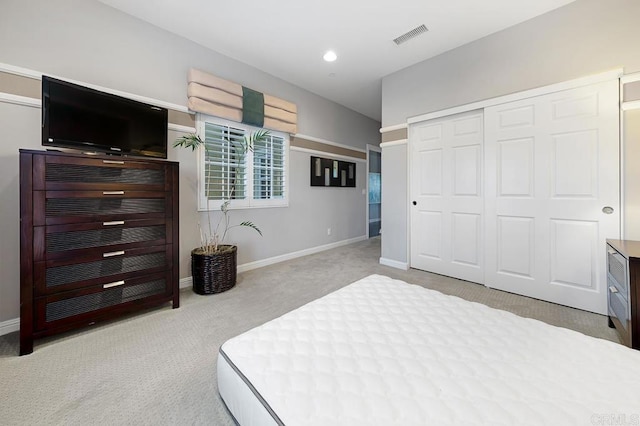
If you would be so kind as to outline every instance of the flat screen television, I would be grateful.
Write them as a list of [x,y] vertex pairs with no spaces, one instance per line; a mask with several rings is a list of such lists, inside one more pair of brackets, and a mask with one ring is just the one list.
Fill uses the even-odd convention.
[[147,156],[167,159],[167,136],[168,114],[166,109],[63,81],[47,76],[42,76],[42,146],[78,149],[90,152],[103,152],[122,155]]

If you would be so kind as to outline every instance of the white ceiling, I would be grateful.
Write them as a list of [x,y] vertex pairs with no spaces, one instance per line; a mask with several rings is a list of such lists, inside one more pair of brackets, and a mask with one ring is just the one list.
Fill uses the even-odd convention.
[[[567,4],[575,0],[327,0],[320,1],[298,0],[155,0],[100,0],[101,2],[287,81],[379,121],[381,117],[381,77]],[[429,31],[399,46],[391,40],[422,24],[426,25]],[[328,64],[321,57],[331,48],[339,55],[337,61]]]

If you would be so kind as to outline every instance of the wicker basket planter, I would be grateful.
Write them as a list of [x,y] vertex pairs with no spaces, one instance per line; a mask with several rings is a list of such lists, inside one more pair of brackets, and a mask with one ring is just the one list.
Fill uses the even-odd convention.
[[223,292],[230,289],[235,286],[237,275],[237,246],[226,245],[221,247],[220,253],[212,254],[202,254],[198,248],[191,251],[192,267],[193,291],[198,294],[205,295]]

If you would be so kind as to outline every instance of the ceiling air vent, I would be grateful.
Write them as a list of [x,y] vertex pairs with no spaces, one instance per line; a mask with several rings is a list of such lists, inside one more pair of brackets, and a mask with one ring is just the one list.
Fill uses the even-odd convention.
[[428,29],[424,24],[417,27],[398,37],[393,40],[396,45],[399,45],[428,31]]

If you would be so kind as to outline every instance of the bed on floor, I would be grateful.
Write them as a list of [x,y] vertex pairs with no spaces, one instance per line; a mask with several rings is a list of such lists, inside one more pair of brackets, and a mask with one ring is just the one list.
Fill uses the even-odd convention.
[[541,425],[600,424],[612,419],[640,422],[640,353],[618,344],[547,324],[379,275],[371,275],[225,342],[219,351],[217,366],[219,392],[229,411],[239,425],[409,425],[442,424]]

